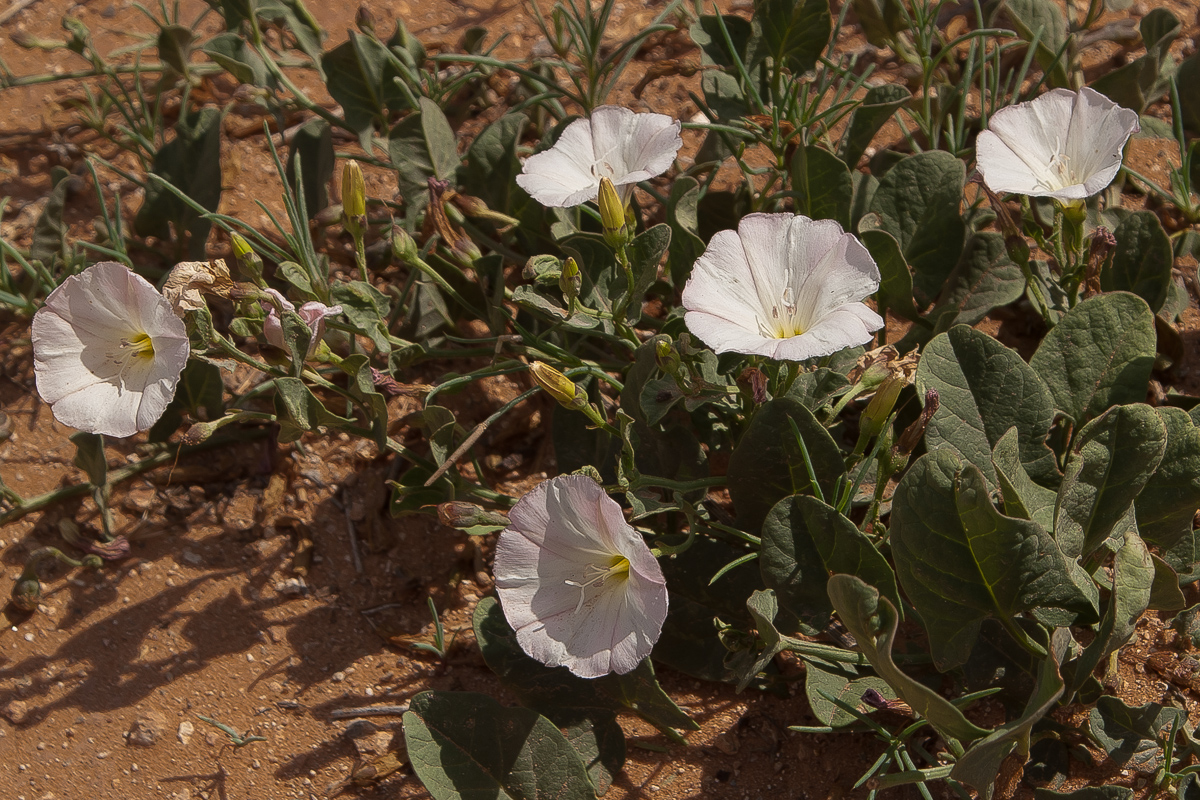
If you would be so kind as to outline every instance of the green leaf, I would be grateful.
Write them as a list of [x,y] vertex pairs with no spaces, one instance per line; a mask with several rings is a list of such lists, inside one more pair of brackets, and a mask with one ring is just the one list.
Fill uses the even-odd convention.
[[328,76],[327,88],[331,96],[341,105],[346,122],[358,135],[363,149],[369,154],[373,152],[371,141],[375,129],[386,125],[389,109],[398,110],[407,106],[404,96],[392,79],[396,74],[384,45],[373,37],[350,31],[348,40],[324,54],[321,61],[324,70]]
[[811,630],[825,628],[833,611],[826,585],[830,573],[851,574],[878,588],[898,608],[900,603],[895,577],[885,558],[853,523],[830,506],[813,497],[794,496],[783,499],[772,508],[762,526],[762,544],[758,560],[765,585],[774,590],[784,614],[780,625],[791,631],[799,630],[801,622]]
[[167,25],[160,28],[156,41],[156,46],[160,60],[181,75],[188,75],[188,64],[195,39],[195,35],[190,28],[180,25]]
[[29,253],[30,260],[37,260],[49,269],[53,268],[56,260],[65,261],[66,234],[68,229],[63,219],[66,197],[72,176],[68,170],[57,165],[51,169],[51,182],[53,187],[39,216],[35,225]]
[[[1185,128],[1194,134],[1200,134],[1200,53],[1195,53],[1180,64],[1176,76],[1176,84],[1178,88],[1182,121]],[[1198,183],[1193,178],[1193,191]],[[1193,171],[1197,162],[1193,161]]]
[[[889,119],[912,98],[911,93],[901,84],[888,83],[869,88],[863,98],[862,102],[851,114],[845,136],[838,154],[841,160],[851,168],[856,167],[873,138]],[[856,1],[855,8],[860,5]]]
[[884,679],[874,676],[858,676],[854,668],[848,665],[823,664],[806,661],[805,692],[813,715],[820,724],[836,728],[852,724],[858,721],[856,717],[837,705],[830,698],[838,699],[866,715],[875,710],[861,699],[868,690],[873,690],[886,700],[896,700],[896,694]]
[[1149,405],[1138,404],[1115,407],[1083,428],[1077,435],[1069,453],[1055,511],[1055,537],[1062,551],[1072,558],[1087,557],[1114,536],[1120,522],[1132,512],[1133,503],[1157,468],[1166,449],[1167,431],[1162,418]]
[[312,60],[320,78],[324,81],[328,78],[321,69],[321,43],[326,34],[301,0],[255,0],[251,1],[238,4],[247,9],[252,5],[259,18],[282,23],[293,35],[299,48]]
[[815,219],[833,219],[844,229],[850,228],[850,214],[853,195],[853,182],[847,165],[830,152],[816,145],[798,146],[791,161],[789,171],[795,202],[794,212]]
[[83,471],[88,477],[88,481],[92,486],[101,487],[106,486],[108,465],[105,452],[104,437],[100,435],[81,431],[71,435],[70,440],[77,450],[73,461],[74,465]]
[[1062,50],[1068,34],[1067,20],[1061,9],[1051,0],[1005,0],[1004,7],[1016,30],[1024,41],[1032,42],[1036,33],[1039,37],[1036,53],[1038,63],[1047,74],[1052,87],[1062,87],[1068,85],[1067,62],[1069,55],[1055,60],[1057,54]]
[[[689,36],[701,51],[701,64],[728,67],[735,67],[734,53],[730,51],[715,15],[703,15],[689,27]],[[728,33],[738,60],[747,63],[748,47],[752,32],[750,21],[735,15],[724,15],[721,19]]]
[[1097,666],[1108,663],[1109,657],[1130,640],[1135,632],[1137,623],[1149,606],[1155,568],[1145,544],[1133,529],[1126,531],[1123,545],[1117,550],[1113,565],[1112,586],[1105,612],[1095,637],[1072,665],[1074,669],[1067,695],[1071,699],[1090,677]]
[[1002,495],[1005,513],[1009,516],[1035,521],[1048,531],[1053,529],[1054,511],[1058,496],[1055,492],[1038,485],[1031,480],[1020,461],[1017,429],[1013,427],[996,444],[992,453],[992,462],[996,472],[998,486]]
[[1139,27],[1146,53],[1135,60],[1106,73],[1091,84],[1091,88],[1105,95],[1114,102],[1142,114],[1149,104],[1162,98],[1168,90],[1170,73],[1175,65],[1168,55],[1169,47],[1179,35],[1181,28],[1179,20],[1166,8],[1155,8],[1143,17]]
[[832,30],[832,22],[828,0],[755,0],[747,68],[753,68],[770,58],[776,67],[785,66],[797,77],[813,68],[829,40]]
[[[1162,459],[1135,501],[1138,529],[1143,539],[1159,548],[1167,562],[1183,577],[1195,571],[1193,537],[1193,518],[1200,505],[1200,431],[1187,413],[1179,409],[1162,407],[1155,409],[1167,430],[1167,442]],[[1177,557],[1176,548],[1182,544],[1183,557]]]
[[977,742],[957,761],[950,777],[973,787],[979,792],[979,800],[991,800],[995,789],[995,782],[1003,762],[1013,750],[1026,757],[1030,750],[1030,736],[1033,726],[1050,712],[1064,692],[1064,684],[1059,669],[1059,663],[1071,640],[1070,632],[1061,628],[1055,631],[1050,648],[1053,655],[1042,660],[1035,689],[1020,717],[996,729],[985,738]]
[[177,430],[183,419],[182,413],[187,410],[194,419],[215,420],[224,414],[223,392],[224,386],[219,367],[214,364],[192,359],[184,367],[174,397],[163,414],[150,430],[149,439],[156,442],[165,441]]
[[960,260],[948,278],[936,308],[929,316],[937,320],[948,310],[953,309],[955,313],[949,323],[956,324],[975,325],[994,309],[1014,302],[1024,295],[1026,283],[1022,270],[1010,260],[1001,234],[993,232],[974,233],[966,241]]
[[543,715],[557,726],[582,760],[598,797],[604,796],[625,763],[626,745],[624,734],[615,713],[597,711],[587,714],[571,709],[553,709]]
[[528,117],[519,113],[508,113],[488,125],[474,140],[467,151],[465,163],[460,172],[459,177],[462,188],[466,193],[481,198],[492,210],[508,213],[512,210],[515,179],[523,168],[516,154],[516,149],[528,124]]
[[[629,245],[627,252],[631,265],[634,281],[632,300],[627,311],[628,320],[635,324],[642,317],[642,304],[647,291],[657,278],[658,268],[663,256],[667,252],[671,239],[671,227],[660,223],[638,234]],[[623,294],[626,289],[623,272],[612,285],[613,291]]]
[[354,420],[339,416],[329,411],[299,378],[292,377],[276,378],[275,412],[281,426],[280,441],[284,443],[297,440],[302,432],[312,430],[322,425],[340,426],[354,423]]
[[958,709],[935,691],[909,677],[896,666],[891,655],[898,623],[896,608],[876,590],[857,578],[849,575],[833,575],[828,584],[830,598],[841,620],[854,637],[860,650],[875,670],[915,712],[925,718],[941,735],[965,741],[971,741],[985,736],[990,732],[968,721]]
[[424,691],[413,697],[403,718],[407,752],[415,773],[435,800],[591,800],[595,793],[579,755],[554,724],[530,709],[504,707],[486,695],[463,692]]
[[1042,379],[1053,397],[1055,407],[1079,425],[1115,405],[1144,401],[1154,359],[1156,338],[1152,313],[1143,299],[1131,294],[1119,292],[1089,298],[1070,310],[1046,336],[1030,361],[1030,365]]
[[651,662],[647,658],[634,671],[621,675],[611,674],[592,680],[577,677],[564,667],[548,667],[526,655],[522,650],[497,601],[493,597],[479,601],[473,616],[473,623],[484,659],[492,670],[529,705],[545,713],[551,709],[602,709],[608,711],[633,710],[647,721],[662,729],[696,730],[699,726],[666,695],[658,683]]
[[879,268],[881,276],[878,298],[880,305],[907,319],[914,321],[921,320],[921,314],[914,304],[912,274],[896,240],[892,235],[882,230],[871,229],[861,231],[860,238]]
[[1014,351],[982,332],[960,325],[934,338],[925,348],[915,378],[919,393],[934,389],[939,393],[940,407],[930,421],[926,434],[928,449],[947,448],[964,460],[978,467],[993,485],[997,481],[991,459],[993,448],[1010,429],[1016,427],[1021,465],[1035,481],[1053,482],[1058,474],[1053,453],[1046,443],[1053,417],[1053,401],[1045,386],[1031,367]]
[[[222,112],[212,107],[184,113],[174,127],[176,137],[158,150],[152,161],[151,172],[172,185],[208,211],[216,212],[223,187],[220,154],[220,135]],[[145,199],[134,221],[134,229],[140,235],[169,239],[173,223],[176,236],[182,240],[185,231],[191,235],[188,252],[193,260],[204,259],[211,223],[160,183],[152,180],[147,186]]]
[[366,281],[338,281],[331,284],[330,289],[332,303],[342,306],[344,316],[356,333],[369,337],[372,341],[378,353],[382,355],[390,353],[393,348],[385,325],[391,310],[391,300],[382,292]]
[[749,532],[757,532],[772,507],[780,500],[789,495],[814,492],[792,424],[796,425],[807,448],[820,489],[824,497],[830,500],[844,467],[841,451],[826,430],[799,401],[785,397],[771,400],[758,409],[730,458],[728,473],[728,487],[737,514],[739,527]]
[[1162,765],[1163,759],[1161,740],[1174,722],[1187,723],[1185,710],[1150,703],[1137,707],[1129,707],[1117,697],[1106,695],[1099,698],[1089,717],[1089,730],[1097,742],[1107,753],[1114,767],[1118,768],[1127,765],[1144,774],[1152,773]]
[[[335,156],[332,141],[332,127],[325,119],[315,118],[303,124],[296,130],[289,154],[286,171],[290,188],[298,196],[302,187],[307,217],[312,219],[329,204],[328,186],[334,172]],[[299,163],[302,186],[297,186],[296,173],[296,163]]]
[[961,160],[944,151],[933,150],[906,157],[884,174],[871,201],[870,210],[879,215],[881,227],[896,239],[906,260],[913,270],[913,279],[917,300],[924,305],[932,303],[940,293],[943,285],[960,257],[965,239],[965,226],[959,214],[965,180],[965,166]]
[[274,88],[277,82],[259,55],[247,42],[243,37],[231,31],[216,35],[204,42],[201,49],[209,58],[230,73],[239,83],[261,88]]
[[1166,301],[1171,283],[1174,258],[1171,242],[1155,214],[1148,211],[1138,211],[1128,215],[1113,233],[1118,243],[1111,260],[1101,272],[1101,287],[1105,292],[1130,291],[1145,300],[1152,312],[1157,313]]
[[1180,588],[1181,583],[1178,573],[1161,557],[1151,554],[1151,558],[1154,568],[1153,580],[1149,605],[1149,609],[1159,611],[1177,611],[1186,607],[1187,602]]
[[918,460],[902,478],[893,497],[890,538],[898,579],[928,630],[934,662],[943,672],[966,663],[984,618],[993,617],[1006,625],[1016,635],[1011,622],[1016,615],[1036,609],[1058,609],[1072,615],[1095,615],[1091,601],[1072,580],[1070,566],[1049,533],[1035,522],[1004,516],[992,505],[982,473],[972,465],[963,466],[950,451],[935,449]]
[[694,263],[705,249],[705,241],[699,236],[698,207],[701,194],[699,182],[691,176],[681,176],[673,182],[666,204],[666,217],[672,233],[669,250],[668,273],[674,287],[684,287]]
[[419,110],[407,116],[390,130],[388,142],[389,157],[398,174],[398,188],[409,208],[410,215],[424,208],[428,201],[428,179],[434,177],[443,180],[452,180],[459,165],[459,159],[454,134],[445,115],[437,104],[422,96],[419,100]]

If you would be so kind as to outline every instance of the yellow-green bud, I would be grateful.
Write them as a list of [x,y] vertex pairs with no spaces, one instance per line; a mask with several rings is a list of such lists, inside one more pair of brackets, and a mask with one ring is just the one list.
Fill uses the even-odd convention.
[[410,264],[419,260],[420,253],[417,244],[404,228],[398,225],[394,225],[391,230],[391,243],[393,256],[402,263]]
[[614,247],[629,243],[624,206],[614,185],[610,179],[602,177],[598,197],[598,201],[604,237]]
[[579,266],[574,258],[568,258],[564,263],[559,278],[559,287],[568,302],[578,296],[581,288],[582,282]]
[[245,238],[233,231],[230,235],[232,249],[237,264],[242,273],[249,277],[257,284],[262,282],[262,260]]
[[890,377],[879,387],[863,412],[860,426],[860,437],[875,437],[881,432],[894,407],[900,393],[906,383],[902,378]]
[[543,362],[535,361],[530,366],[530,372],[535,382],[558,402],[566,407],[573,408],[579,407],[581,398],[586,405],[586,398],[580,393],[576,384],[560,371]]
[[365,226],[366,207],[365,202],[365,185],[363,175],[358,162],[352,160],[347,162],[342,173],[342,197],[343,223],[353,236],[360,236]]
[[439,521],[445,526],[460,529],[465,529],[482,526],[507,527],[509,520],[502,515],[484,510],[477,505],[462,501],[448,501],[437,506]]
[[681,361],[679,354],[668,340],[664,339],[660,339],[655,342],[655,349],[657,365],[663,371],[673,375],[680,369]]

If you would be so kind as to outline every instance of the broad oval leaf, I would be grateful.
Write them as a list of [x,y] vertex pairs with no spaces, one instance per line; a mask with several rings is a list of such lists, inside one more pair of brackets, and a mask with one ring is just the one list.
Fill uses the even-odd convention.
[[948,450],[938,450],[921,457],[901,480],[894,494],[890,538],[898,579],[928,630],[934,662],[944,671],[966,663],[984,618],[993,617],[1011,628],[1015,615],[1037,609],[1056,609],[1075,615],[1095,617],[1092,602],[1074,582],[1069,563],[1047,531],[1032,521],[1006,517],[994,508],[981,472],[972,465],[964,465]]
[[1089,298],[1070,310],[1045,337],[1030,361],[1030,365],[1042,379],[1052,395],[1055,407],[1079,425],[1103,412],[1111,406],[1144,401],[1154,360],[1156,340],[1153,314],[1145,301],[1135,295],[1123,292],[1115,292]]
[[1147,303],[1151,311],[1157,313],[1166,301],[1171,283],[1174,258],[1172,245],[1157,216],[1151,211],[1138,211],[1128,215],[1113,233],[1117,243],[1110,262],[1100,275],[1102,289],[1107,292],[1126,291],[1136,294]]
[[759,408],[731,457],[728,470],[728,486],[741,529],[754,533],[758,531],[771,508],[780,500],[790,495],[813,491],[800,446],[793,428],[794,424],[808,450],[820,490],[826,498],[832,498],[834,487],[845,468],[841,451],[825,429],[802,403],[790,397],[773,399]]
[[593,800],[594,790],[580,757],[555,724],[534,711],[523,708],[507,708],[486,695],[466,692],[446,692],[430,690],[415,695],[402,719],[408,755],[415,772],[435,800]]
[[957,326],[936,337],[926,346],[916,374],[916,382],[921,395],[933,388],[939,392],[940,406],[930,421],[926,434],[929,449],[948,448],[964,460],[978,467],[991,484],[995,485],[996,477],[991,459],[993,448],[1010,429],[1016,428],[1020,462],[1030,477],[1039,482],[1054,483],[1058,477],[1054,457],[1046,442],[1053,418],[1053,399],[1034,370],[1016,353],[986,334],[964,326]]
[[[1077,435],[1069,453],[1055,512],[1055,537],[1062,551],[1072,558],[1087,557],[1115,535],[1119,524],[1131,511],[1134,502],[1160,464],[1167,445],[1167,427],[1155,410],[1143,404],[1115,407],[1083,428]],[[1117,538],[1114,549],[1121,543]]]
[[775,591],[781,608],[780,626],[796,631],[803,624],[811,630],[823,628],[827,624],[833,608],[829,600],[826,585],[830,573],[851,574],[878,588],[898,608],[900,603],[895,577],[885,558],[855,525],[831,506],[810,496],[791,496],[775,504],[763,524],[759,563],[765,585]]
[[906,260],[913,270],[913,279],[917,300],[924,305],[932,303],[940,293],[945,282],[960,257],[965,238],[965,226],[959,213],[965,181],[965,166],[961,160],[944,151],[933,150],[903,158],[884,175],[872,198],[870,210],[879,215],[881,227],[896,239]]

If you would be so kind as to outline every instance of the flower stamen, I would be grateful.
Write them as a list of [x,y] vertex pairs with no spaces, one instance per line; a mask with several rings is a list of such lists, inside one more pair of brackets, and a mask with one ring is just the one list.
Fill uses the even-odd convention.
[[154,357],[154,348],[152,338],[146,332],[140,332],[129,338],[120,340],[118,351],[114,358],[114,363],[119,367],[116,377],[119,395],[125,388],[125,374],[135,364],[142,359],[153,361]]
[[586,589],[597,584],[606,582],[610,579],[628,579],[630,564],[628,558],[621,556],[613,556],[610,564],[607,568],[592,562],[584,566],[584,576],[589,579],[582,583],[571,580],[563,581],[568,585],[580,589],[580,596],[574,613],[581,611],[586,598]]

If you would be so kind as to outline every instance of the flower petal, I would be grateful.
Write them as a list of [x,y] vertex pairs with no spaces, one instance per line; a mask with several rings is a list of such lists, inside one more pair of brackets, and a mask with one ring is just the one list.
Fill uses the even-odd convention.
[[840,306],[817,322],[815,326],[800,336],[779,340],[774,359],[797,361],[830,355],[844,349],[865,344],[871,340],[873,331],[883,327],[884,321],[878,315],[862,303],[849,303]]
[[560,135],[554,147],[526,159],[522,173],[516,177],[517,184],[542,205],[553,207],[570,207],[596,198],[600,180],[592,173],[593,153],[592,128],[588,119],[580,119],[571,123]]

